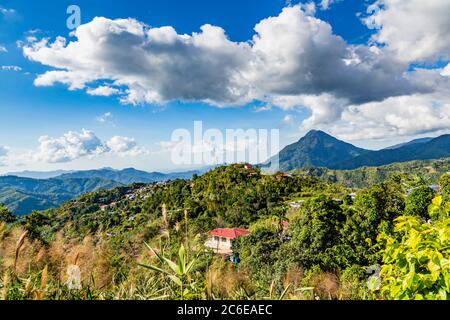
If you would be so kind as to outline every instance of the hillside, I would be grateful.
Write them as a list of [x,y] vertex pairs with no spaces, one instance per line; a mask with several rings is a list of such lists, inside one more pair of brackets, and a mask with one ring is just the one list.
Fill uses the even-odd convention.
[[301,138],[298,142],[288,146],[279,153],[279,158],[280,170],[287,171],[297,168],[314,166],[315,167],[332,167],[337,163],[353,158],[359,155],[364,154],[369,151],[354,146],[339,140],[321,131],[312,130],[305,137]]
[[121,185],[114,181],[99,178],[77,179],[49,179],[43,180],[27,178],[23,178],[14,176],[5,176],[0,178],[0,203],[4,204],[16,214],[21,215],[28,214],[35,210],[44,210],[50,208],[59,206],[63,203],[85,193],[103,189],[109,189]]
[[[366,299],[370,297],[387,300],[385,293],[369,292],[367,285],[367,266],[386,264],[383,255],[394,250],[378,242],[381,236],[389,237],[388,243],[396,244],[409,230],[399,228],[413,224],[425,229],[421,235],[428,236],[425,250],[442,251],[442,257],[449,256],[448,243],[438,240],[443,226],[448,227],[450,176],[440,177],[441,194],[437,194],[421,182],[402,178],[388,181],[361,191],[352,199],[349,190],[335,184],[323,183],[309,176],[263,175],[257,167],[252,169],[241,164],[218,168],[189,180],[178,180],[149,184],[135,184],[89,193],[68,202],[57,208],[34,213],[15,221],[0,205],[0,217],[8,218],[8,226],[0,222],[1,239],[0,244],[0,272],[8,269],[14,261],[15,249],[20,238],[23,243],[18,263],[14,267],[15,277],[13,286],[21,290],[8,290],[9,297],[26,298],[28,288],[37,292],[43,287],[41,275],[45,269],[48,283],[42,297],[51,299],[257,299],[285,296],[290,299]],[[216,228],[245,228],[247,235],[234,239],[231,248],[234,256],[239,258],[239,263],[233,263],[215,253],[207,241],[209,232]],[[69,270],[77,270],[77,290],[64,290],[71,285]],[[180,265],[191,271],[182,274],[172,267]],[[428,260],[424,260],[424,273],[429,274],[427,267]],[[27,278],[37,279],[28,285]],[[414,186],[415,192],[407,193]],[[406,239],[406,245],[412,240]]]
[[416,160],[429,160],[450,157],[450,135],[444,135],[423,143],[407,144],[404,146],[394,149],[387,149],[376,151],[371,151],[348,160],[336,164],[330,167],[333,169],[353,169],[365,166],[381,166],[397,162],[404,162]]
[[191,171],[176,173],[171,173],[149,172],[137,170],[133,168],[129,168],[122,170],[116,170],[109,168],[102,169],[96,170],[76,171],[71,173],[66,173],[57,177],[61,179],[74,178],[100,178],[115,181],[123,184],[140,183],[150,183],[178,179],[190,179],[195,174],[199,174],[199,171]]
[[450,171],[450,158],[446,158],[439,160],[419,160],[402,163],[398,163],[377,167],[366,167],[350,170],[335,170],[321,167],[298,169],[292,171],[294,174],[312,176],[324,182],[334,183],[338,183],[350,188],[366,188],[385,181],[395,174],[412,175],[420,177],[429,185],[436,185],[440,176]]
[[57,177],[64,174],[74,172],[72,171],[65,170],[45,171],[34,171],[24,170],[26,171],[14,172],[10,172],[3,175],[4,176],[15,176],[24,178],[41,179],[49,179]]
[[450,135],[444,135],[433,139],[429,138],[415,140],[381,150],[375,151],[359,148],[343,141],[337,139],[321,131],[313,130],[297,142],[284,148],[279,154],[280,171],[288,171],[300,168],[317,167],[322,167],[330,169],[335,169],[346,170],[364,167],[374,167],[417,160],[430,160],[450,157]]
[[385,148],[386,150],[393,149],[397,149],[401,147],[403,147],[409,145],[420,144],[429,142],[434,139],[432,138],[422,138],[418,139],[415,139],[411,141],[399,144]]
[[[258,169],[245,169],[243,165],[234,165],[226,167],[221,167],[191,180],[176,180],[151,184],[133,184],[87,194],[68,202],[57,208],[48,210],[41,213],[54,226],[62,226],[69,221],[73,222],[71,228],[77,229],[75,234],[86,234],[95,232],[100,229],[127,228],[138,230],[162,215],[162,204],[166,205],[171,219],[176,220],[183,216],[183,209],[188,208],[190,218],[196,219],[202,232],[215,227],[226,226],[230,227],[237,226],[247,227],[252,223],[264,216],[270,216],[285,206],[284,202],[291,197],[301,197],[320,190],[324,192],[328,191],[328,186],[311,177],[294,177],[286,178],[262,175]],[[328,192],[335,192],[334,188],[330,188]],[[53,227],[54,232],[58,230]]]
[[[81,171],[65,171],[39,172],[27,171],[16,173],[21,176],[0,176],[0,202],[8,206],[15,214],[22,215],[31,213],[34,210],[43,210],[60,206],[64,202],[71,200],[83,194],[102,189],[110,189],[119,185],[126,185],[134,183],[152,183],[180,179],[190,179],[193,175],[202,173],[210,169],[208,167],[201,170],[172,173],[146,172],[130,168],[122,170],[116,170],[109,168],[103,168],[105,169]],[[28,178],[24,176],[43,177],[54,177],[47,179],[40,179]]]

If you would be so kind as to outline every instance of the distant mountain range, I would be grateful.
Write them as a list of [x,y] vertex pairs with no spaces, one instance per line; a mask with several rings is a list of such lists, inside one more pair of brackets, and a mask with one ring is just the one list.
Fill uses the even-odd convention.
[[333,169],[349,170],[364,167],[382,166],[398,162],[403,162],[417,160],[425,160],[438,159],[450,156],[450,135],[445,135],[435,138],[429,138],[419,139],[377,151],[368,150],[360,148],[340,140],[322,131],[313,130],[297,142],[284,148],[279,154],[279,163],[281,171],[288,171],[300,168],[311,167],[322,167]]
[[5,176],[13,176],[25,178],[40,179],[49,179],[57,177],[61,175],[74,172],[74,171],[61,170],[49,171],[31,171],[25,170],[27,171],[15,172],[11,172],[4,175]]
[[135,183],[151,183],[179,179],[190,179],[195,174],[201,174],[208,170],[208,168],[195,171],[190,171],[175,173],[146,172],[130,168],[122,170],[116,170],[109,168],[103,168],[105,169],[81,171],[63,171],[41,172],[27,171],[15,173],[15,175],[9,174],[5,176],[0,176],[0,202],[9,207],[15,214],[22,215],[31,213],[34,210],[43,210],[59,206],[63,203],[73,199],[82,194],[104,189],[110,189],[120,185]]
[[190,171],[174,173],[149,172],[137,170],[133,168],[129,168],[121,170],[116,170],[109,168],[94,170],[78,171],[62,174],[56,178],[63,179],[82,178],[86,179],[91,178],[98,178],[116,181],[123,184],[140,183],[149,183],[179,179],[190,179],[195,174],[199,174],[204,172],[200,170],[196,171]]
[[[0,203],[4,203],[15,213],[21,215],[30,213],[34,210],[42,210],[58,206],[67,201],[75,198],[84,193],[111,188],[121,185],[135,183],[150,183],[178,179],[190,179],[195,174],[201,174],[212,169],[208,167],[201,170],[172,173],[146,172],[130,168],[122,170],[115,170],[110,168],[82,171],[61,171],[41,172],[27,171],[15,173],[5,176],[0,176]],[[280,171],[288,171],[304,168],[326,168],[336,170],[349,170],[364,167],[374,167],[416,160],[429,160],[450,157],[450,135],[445,135],[435,138],[418,139],[377,151],[367,150],[337,139],[322,131],[313,130],[297,142],[284,148],[279,154]]]
[[421,139],[416,139],[408,142],[399,144],[389,147],[385,148],[385,150],[398,149],[398,148],[410,145],[415,145],[429,142],[434,139],[432,138],[419,138]]
[[110,189],[121,184],[111,180],[97,178],[83,179],[47,179],[43,180],[11,176],[4,176],[0,178],[0,202],[6,205],[14,213],[20,215],[28,214],[35,210],[44,210],[50,208],[59,206],[63,203],[77,197],[82,194],[103,189]]

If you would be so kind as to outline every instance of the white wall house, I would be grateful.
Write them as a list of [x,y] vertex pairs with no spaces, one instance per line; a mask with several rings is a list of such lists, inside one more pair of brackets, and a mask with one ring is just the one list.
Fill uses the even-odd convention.
[[215,253],[222,254],[232,254],[232,246],[233,240],[239,237],[248,235],[249,231],[245,229],[239,228],[230,229],[226,228],[217,229],[213,230],[208,233],[208,238],[205,243],[205,246],[212,249]]

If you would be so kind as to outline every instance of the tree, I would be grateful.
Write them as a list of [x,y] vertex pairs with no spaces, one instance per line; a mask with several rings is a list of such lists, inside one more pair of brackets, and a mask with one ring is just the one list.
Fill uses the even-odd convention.
[[401,239],[383,234],[379,238],[384,244],[383,253],[383,265],[381,269],[381,294],[383,298],[399,300],[426,299],[433,300],[440,299],[445,300],[450,299],[450,264],[448,258],[450,254],[450,218],[430,223],[423,223],[419,218],[403,216],[396,220],[395,233],[401,236]]
[[434,191],[427,186],[421,186],[413,189],[407,197],[405,203],[405,213],[406,215],[419,217],[423,219],[429,219],[428,208],[432,201],[434,197]]
[[327,269],[333,269],[338,267],[339,259],[334,255],[336,245],[340,244],[339,232],[346,218],[339,204],[328,197],[322,195],[305,202],[299,212],[299,216],[294,219],[289,227],[289,233],[292,238],[283,252],[284,256],[294,259],[296,263],[304,267],[308,268],[314,265],[319,265]]
[[439,180],[439,183],[444,203],[445,202],[450,202],[450,174],[446,173],[448,174],[444,174]]
[[6,205],[0,204],[0,221],[2,221],[6,223],[12,223],[16,221],[17,221],[17,217],[5,206]]

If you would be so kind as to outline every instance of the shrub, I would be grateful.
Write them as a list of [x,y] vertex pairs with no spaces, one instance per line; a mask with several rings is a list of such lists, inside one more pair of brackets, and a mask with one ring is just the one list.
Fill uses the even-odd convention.
[[388,299],[432,299],[450,299],[450,218],[430,223],[422,223],[417,217],[401,217],[396,220],[395,232],[403,237],[399,240],[392,236],[380,235],[380,240],[384,242],[383,259],[384,264],[381,269],[381,296]]

